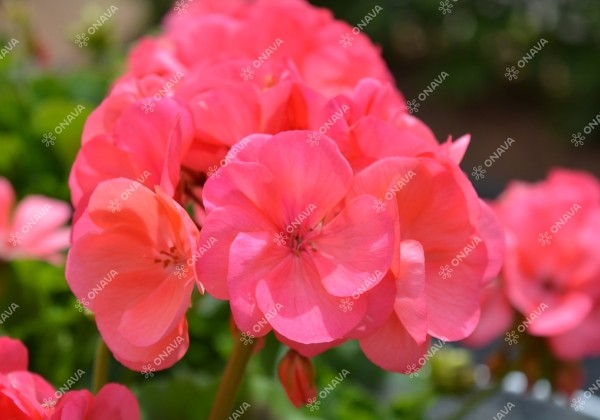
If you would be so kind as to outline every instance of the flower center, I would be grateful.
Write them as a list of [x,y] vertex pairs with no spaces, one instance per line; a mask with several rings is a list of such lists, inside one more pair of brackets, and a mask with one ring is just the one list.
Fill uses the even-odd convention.
[[171,246],[167,251],[163,250],[159,251],[158,255],[154,259],[154,263],[162,263],[164,268],[165,268],[172,264],[176,266],[184,261],[176,246]]

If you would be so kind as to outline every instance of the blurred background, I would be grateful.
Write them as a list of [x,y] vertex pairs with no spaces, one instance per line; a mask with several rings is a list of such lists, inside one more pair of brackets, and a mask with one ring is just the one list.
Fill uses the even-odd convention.
[[[600,2],[596,0],[355,0],[315,1],[311,3],[331,9],[336,17],[355,25],[378,4],[383,10],[364,30],[381,48],[406,99],[421,103],[415,115],[427,122],[440,141],[469,133],[473,139],[461,166],[482,196],[495,197],[511,179],[541,180],[550,168],[558,166],[587,170],[600,177],[600,128],[589,124],[600,118]],[[103,99],[112,81],[123,71],[125,56],[132,43],[142,35],[158,31],[163,15],[174,7],[170,0],[0,0],[0,175],[11,180],[19,196],[36,193],[69,200],[68,173],[78,149],[85,117]],[[295,410],[287,400],[274,374],[282,349],[270,339],[253,362],[240,399],[253,405],[243,417],[266,419],[340,418],[365,419],[477,418],[492,417],[506,404],[506,398],[474,406],[483,397],[472,389],[487,374],[475,365],[488,353],[471,355],[448,344],[417,378],[386,374],[366,361],[353,343],[315,358],[320,390],[345,367],[352,374],[329,395],[319,411]],[[0,327],[0,334],[24,339],[30,351],[30,370],[40,373],[58,388],[79,368],[89,372],[76,386],[89,388],[94,350],[98,336],[91,319],[74,308],[75,300],[64,280],[63,268],[30,261],[0,262],[0,310],[16,300],[25,306]],[[110,379],[129,385],[139,398],[146,419],[205,419],[225,360],[231,348],[226,305],[197,295],[189,319],[192,345],[186,357],[174,368],[147,378],[112,362]],[[554,407],[560,414],[541,415],[546,408],[526,399],[510,414],[511,418],[580,418],[571,410]],[[88,48],[79,48],[73,40],[113,4],[119,11],[92,37]],[[53,147],[45,147],[42,138],[80,104],[86,108],[57,138]],[[509,137],[516,142],[488,168],[484,163]],[[600,376],[596,362],[587,363],[587,387]],[[448,75],[423,101],[418,98],[442,72]],[[459,410],[458,401],[469,401],[472,417]],[[472,170],[483,164],[486,176],[477,180]],[[518,389],[522,380],[515,376],[507,388]],[[579,132],[585,139],[582,145],[574,138]],[[9,51],[11,39],[20,40]],[[518,64],[529,53],[526,65]],[[508,72],[514,66],[519,75]]]

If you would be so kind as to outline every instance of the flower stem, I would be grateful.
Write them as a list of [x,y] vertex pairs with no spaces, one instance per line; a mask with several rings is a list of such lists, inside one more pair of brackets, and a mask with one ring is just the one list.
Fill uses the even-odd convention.
[[248,362],[252,354],[255,343],[255,340],[247,340],[243,341],[238,339],[235,341],[233,351],[227,363],[224,374],[219,386],[209,419],[210,420],[220,420],[227,419],[232,410],[233,405]]
[[108,382],[108,369],[110,357],[110,353],[107,347],[103,341],[101,337],[98,337],[98,343],[96,349],[93,372],[93,390],[95,394]]

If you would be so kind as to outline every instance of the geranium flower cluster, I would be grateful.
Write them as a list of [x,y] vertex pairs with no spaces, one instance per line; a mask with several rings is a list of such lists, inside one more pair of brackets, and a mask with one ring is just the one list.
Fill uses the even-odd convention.
[[119,420],[135,420],[140,418],[139,406],[135,397],[125,386],[112,383],[105,385],[95,397],[88,390],[65,390],[71,386],[69,381],[64,386],[57,390],[39,375],[28,371],[28,353],[26,348],[20,341],[6,337],[0,337],[0,412],[5,419],[90,420],[98,420],[108,418]]
[[[505,340],[512,345],[527,335],[545,338],[551,352],[561,361],[575,361],[600,354],[600,331],[597,326],[600,321],[600,249],[597,244],[600,231],[600,181],[588,173],[562,169],[550,171],[547,179],[538,183],[512,182],[493,206],[506,230],[507,242],[506,258],[500,281],[486,288],[482,297],[483,311],[481,324],[467,342],[475,346],[485,345],[506,332]],[[516,321],[517,325],[512,331],[506,333]]]
[[[469,143],[469,136],[439,144],[428,126],[408,113],[376,48],[362,33],[352,33],[351,26],[333,19],[331,13],[300,0],[215,1],[199,0],[188,4],[187,14],[170,14],[161,36],[141,40],[130,53],[126,75],[118,79],[107,97],[86,123],[81,149],[71,172],[70,185],[76,211],[72,245],[67,262],[67,279],[74,293],[94,314],[103,339],[119,361],[133,370],[164,369],[182,359],[189,345],[186,316],[194,288],[229,302],[235,324],[246,336],[261,337],[272,331],[280,341],[307,357],[349,340],[358,340],[365,356],[384,369],[407,374],[425,353],[433,336],[448,341],[464,339],[479,322],[479,292],[498,272],[503,256],[504,236],[491,210],[481,201],[458,165]],[[339,43],[346,33],[354,34],[352,45]]]

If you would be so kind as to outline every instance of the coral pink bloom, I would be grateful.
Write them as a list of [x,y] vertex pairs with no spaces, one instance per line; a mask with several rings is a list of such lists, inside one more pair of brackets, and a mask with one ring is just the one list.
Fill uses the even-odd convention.
[[[479,318],[479,295],[482,285],[495,275],[499,269],[496,253],[502,255],[502,233],[490,210],[477,197],[471,185],[455,163],[447,159],[389,157],[372,164],[357,175],[353,190],[354,194],[371,194],[379,198],[376,204],[379,208],[388,207],[397,215],[395,255],[391,276],[386,277],[382,282],[392,282],[393,311],[383,325],[374,333],[359,339],[363,352],[375,363],[388,370],[407,372],[426,350],[430,336],[452,341],[464,338],[474,330]],[[369,293],[379,300],[386,299],[376,289]]]
[[50,420],[102,420],[106,419],[119,420],[137,420],[141,417],[138,403],[134,395],[125,386],[111,383],[102,387],[95,397],[88,390],[74,391],[69,391],[60,399]]
[[70,219],[71,209],[67,203],[39,195],[32,195],[24,198],[12,212],[15,201],[15,194],[10,183],[7,179],[0,177],[0,259],[8,260],[28,258],[41,259],[57,264],[64,260],[60,252],[68,247],[70,229],[62,226]]
[[[600,249],[598,237],[600,230],[600,182],[587,173],[564,170],[553,170],[547,180],[536,184],[514,182],[507,188],[494,207],[507,232],[507,254],[503,272],[504,288],[510,302],[523,316],[531,318],[536,315],[526,330],[533,335],[553,337],[551,343],[560,357],[577,358],[600,353],[600,333],[592,325],[597,325],[600,299]],[[546,307],[542,312],[539,308],[543,303]]]
[[[168,19],[166,37],[177,45],[177,55],[182,63],[189,67],[231,59],[246,59],[245,67],[254,70],[262,65],[265,55],[271,61],[293,60],[304,81],[311,87],[330,97],[340,93],[350,92],[361,78],[369,77],[388,82],[392,79],[377,49],[363,33],[354,34],[350,25],[334,20],[331,11],[314,7],[304,0],[261,0],[253,2],[238,1],[241,7],[230,1],[222,5],[203,0],[189,5],[190,13],[177,16],[175,11]],[[375,18],[381,10],[367,10]],[[195,41],[200,37],[206,41],[200,45]]]
[[[196,278],[192,254],[197,247],[198,230],[186,212],[157,186],[156,193],[130,179],[119,178],[100,183],[90,198],[86,212],[92,224],[90,232],[82,236],[73,244],[67,259],[66,274],[69,285],[80,301],[95,313],[97,325],[106,343],[118,360],[130,369],[141,370],[147,363],[157,370],[169,367],[184,355],[188,347],[187,326],[185,317]],[[114,200],[120,200],[117,207]]]
[[[392,258],[393,225],[389,215],[376,213],[372,207],[374,196],[360,195],[342,206],[342,202],[353,181],[351,169],[333,142],[325,136],[321,137],[318,146],[308,144],[308,131],[292,131],[273,136],[259,135],[249,137],[247,145],[223,171],[219,178],[212,177],[206,184],[203,197],[209,215],[201,233],[201,243],[213,244],[198,261],[197,268],[208,292],[221,299],[230,299],[234,318],[239,330],[258,336],[266,334],[271,328],[287,339],[306,344],[328,342],[338,339],[358,325],[368,309],[365,299],[352,300],[352,295],[372,272],[387,272]],[[377,286],[375,281],[365,289]]]
[[0,412],[4,418],[23,420],[40,419],[46,418],[46,413],[41,403],[47,399],[51,399],[54,395],[54,389],[41,376],[27,372],[28,358],[27,349],[20,341],[5,337],[0,337]]

